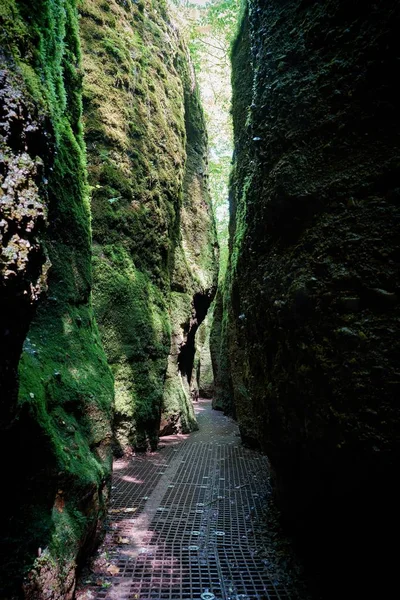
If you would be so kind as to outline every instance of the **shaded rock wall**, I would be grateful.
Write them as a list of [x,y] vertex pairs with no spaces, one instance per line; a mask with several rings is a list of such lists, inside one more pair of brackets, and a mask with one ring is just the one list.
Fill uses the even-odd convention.
[[212,313],[208,314],[198,333],[197,339],[198,345],[197,354],[198,384],[200,397],[207,398],[213,398],[214,394],[214,377],[210,347],[210,341],[212,318]]
[[221,405],[237,414],[243,439],[266,450],[275,470],[279,499],[288,523],[312,558],[313,571],[329,584],[328,596],[353,597],[383,585],[379,594],[385,595],[391,562],[386,536],[396,528],[398,496],[395,483],[399,456],[399,330],[400,326],[399,233],[399,93],[393,73],[398,71],[398,41],[399,9],[397,1],[352,3],[336,0],[327,2],[251,0],[233,51],[233,112],[235,135],[235,155],[231,207],[231,257],[216,338],[222,351],[213,344],[220,381],[233,387],[233,405],[222,397]]
[[[211,300],[216,277],[215,234],[207,187],[207,143],[201,107],[186,48],[164,2],[97,2],[85,0],[80,5],[84,70],[84,111],[90,183],[93,191],[92,205],[94,245],[94,306],[108,360],[115,378],[115,427],[119,452],[133,447],[140,449],[156,446],[159,432],[188,431],[195,426],[187,374],[180,374],[178,362],[181,349],[194,335],[200,320],[194,300],[197,294]],[[190,344],[185,348],[195,354]]]
[[217,292],[213,309],[213,318],[210,333],[210,351],[214,380],[214,393],[212,401],[212,405],[215,410],[221,410],[235,418],[235,404],[233,401],[233,394],[231,373],[230,366],[230,356],[228,352],[228,337],[231,330],[230,323],[234,323],[231,318],[230,295],[229,290],[230,272],[227,271],[224,281],[219,286]]
[[68,0],[30,2],[9,0],[0,6],[0,146],[0,180],[2,191],[0,210],[1,328],[1,429],[0,436],[3,486],[6,490],[1,499],[3,520],[0,551],[2,597],[14,594],[30,598],[47,597],[51,589],[53,599],[72,599],[75,582],[75,569],[79,553],[94,545],[107,496],[111,461],[111,413],[113,382],[100,341],[90,302],[91,277],[90,222],[83,139],[81,127],[81,85],[80,54],[75,3]]

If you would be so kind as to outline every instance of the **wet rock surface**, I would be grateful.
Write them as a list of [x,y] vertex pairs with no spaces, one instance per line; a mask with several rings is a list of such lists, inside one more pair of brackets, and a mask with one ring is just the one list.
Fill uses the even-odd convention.
[[[154,454],[118,461],[114,464],[113,491],[108,520],[108,531],[105,541],[93,563],[92,570],[83,574],[76,596],[79,600],[168,598],[176,600],[208,598],[222,600],[308,599],[300,567],[289,541],[283,536],[271,497],[268,460],[261,454],[246,448],[241,444],[237,425],[230,419],[211,409],[211,400],[199,399],[196,410],[200,430],[187,436],[173,436],[163,439],[164,447]],[[270,522],[266,526],[265,514]]]

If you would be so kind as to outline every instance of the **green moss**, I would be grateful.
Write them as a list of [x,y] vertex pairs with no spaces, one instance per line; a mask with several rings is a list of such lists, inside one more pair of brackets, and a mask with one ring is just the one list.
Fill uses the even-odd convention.
[[[186,431],[195,424],[188,388],[178,372],[176,341],[190,321],[193,293],[211,287],[216,268],[213,244],[215,240],[206,186],[197,171],[206,170],[205,159],[207,151],[204,124],[197,88],[193,93],[187,52],[170,23],[165,4],[147,1],[142,4],[110,2],[106,8],[91,0],[82,0],[81,5],[81,26],[85,73],[84,91],[85,127],[88,149],[94,237],[94,304],[103,342],[116,382],[116,431],[121,451],[133,445],[142,449],[156,443],[161,413],[179,418]],[[181,291],[184,316],[175,312],[175,301],[170,296],[170,289]],[[168,358],[173,350],[175,359]],[[113,17],[119,25],[114,28]]]
[[[232,272],[235,272],[238,260],[241,254],[241,247],[245,239],[247,228],[246,220],[247,208],[247,192],[251,185],[251,175],[245,179],[243,186],[242,194],[240,198],[240,202],[237,203],[235,218],[235,229],[233,239],[231,243],[231,253],[229,259],[229,265]],[[234,176],[233,174],[232,180],[234,180]]]
[[[247,8],[241,16],[237,38],[232,45],[232,87],[233,91],[232,108],[235,143],[235,159],[231,176],[229,260],[225,277],[218,294],[215,306],[210,342],[215,380],[215,407],[235,415],[236,409],[234,402],[235,397],[247,397],[240,392],[246,389],[246,361],[238,342],[238,306],[237,291],[234,286],[239,258],[242,257],[243,246],[248,243],[248,192],[251,187],[255,165],[249,145],[249,108],[252,102],[253,79],[251,46]],[[249,415],[244,410],[243,419],[250,419]],[[229,358],[235,357],[234,364]]]
[[199,390],[199,394],[201,397],[212,398],[214,394],[214,375],[212,365],[210,346],[210,340],[212,320],[212,310],[210,310],[205,320],[200,327],[197,336],[198,374]]
[[[92,448],[109,435],[110,405],[112,383],[90,307],[79,308],[60,305],[41,308],[27,339],[19,368],[20,380],[20,405],[45,431],[52,448],[56,462],[65,475],[76,477],[76,485],[83,486],[98,482],[109,473],[109,461],[103,464]],[[76,444],[77,452],[71,451],[71,444]],[[98,420],[92,423],[93,413]]]
[[199,353],[195,352],[192,374],[189,382],[186,376],[182,377],[178,369],[178,357],[182,347],[187,343],[190,330],[193,326],[192,320],[195,313],[193,300],[196,294],[208,296],[211,300],[215,292],[218,274],[218,246],[216,240],[216,232],[212,212],[207,179],[208,163],[208,150],[204,116],[196,83],[192,78],[192,74],[186,48],[182,47],[182,53],[178,55],[178,69],[183,82],[185,109],[186,147],[186,159],[182,190],[182,202],[177,232],[177,236],[180,243],[176,246],[171,266],[173,295],[171,299],[172,345],[165,386],[162,418],[164,424],[170,422],[175,430],[179,429],[173,421],[179,415],[179,426],[184,432],[196,427],[191,398],[198,396],[200,357]]
[[229,271],[225,278],[224,287],[219,288],[213,307],[213,318],[210,335],[210,348],[213,367],[214,379],[214,390],[213,407],[217,409],[222,410],[228,414],[234,414],[234,407],[232,403],[233,392],[231,376],[230,357],[228,350],[229,324],[229,292],[228,281]]
[[170,303],[171,327],[173,334],[171,353],[169,357],[163,393],[163,422],[167,423],[171,420],[179,419],[179,428],[186,434],[197,427],[190,395],[189,381],[178,373],[177,358],[179,351],[179,340],[183,340],[182,330],[189,325],[191,314],[191,305],[192,297],[190,293],[178,292],[172,292]]
[[143,447],[141,432],[143,427],[157,437],[163,389],[163,378],[170,346],[170,325],[166,299],[160,289],[153,284],[149,276],[136,268],[129,253],[120,245],[115,244],[102,247],[96,246],[93,262],[95,283],[94,290],[94,308],[99,322],[104,347],[115,378],[115,408],[118,425],[116,433],[118,441],[122,448],[132,445]]
[[184,379],[176,371],[176,364],[171,360],[167,371],[163,395],[163,419],[167,422],[172,421],[176,425],[176,429],[184,433],[195,431],[198,427],[195,417],[189,388]]
[[[167,70],[165,64],[172,63],[173,50],[167,44],[168,25],[158,18],[149,3],[149,18],[144,22],[138,7],[133,4],[122,8],[117,2],[110,2],[107,11],[90,0],[81,3],[81,22],[86,76],[84,93],[85,109],[85,126],[90,158],[90,181],[94,187],[92,204],[93,214],[94,238],[102,244],[122,238],[137,268],[147,273],[160,285],[168,286],[168,262],[171,250],[171,242],[178,206],[184,156],[184,122],[181,81],[174,70]],[[116,29],[110,21],[110,14],[118,19],[119,25]],[[132,19],[136,20],[137,26],[132,27]]]
[[[14,451],[14,469],[20,478],[10,499],[10,516],[17,512],[5,537],[13,550],[3,563],[9,583],[33,568],[38,580],[45,561],[36,560],[38,547],[46,548],[47,566],[57,564],[61,572],[53,573],[55,582],[58,576],[62,597],[62,571],[70,572],[87,533],[94,533],[104,502],[101,491],[110,474],[110,429],[113,382],[100,341],[91,306],[91,235],[85,153],[81,121],[81,90],[80,49],[76,6],[73,0],[50,0],[37,3],[7,1],[1,5],[1,40],[24,81],[20,92],[29,94],[32,102],[48,121],[48,136],[54,143],[54,157],[49,149],[38,148],[48,176],[48,228],[42,241],[51,262],[47,298],[41,302],[28,332],[19,366],[19,395],[16,419],[6,436]],[[57,489],[62,488],[66,498],[65,510],[55,509]],[[20,446],[26,444],[29,460],[19,455]],[[25,496],[24,483],[28,486],[31,498]],[[89,516],[87,508],[92,503],[93,512]],[[26,526],[32,532],[26,537]],[[35,506],[30,504],[34,496]]]

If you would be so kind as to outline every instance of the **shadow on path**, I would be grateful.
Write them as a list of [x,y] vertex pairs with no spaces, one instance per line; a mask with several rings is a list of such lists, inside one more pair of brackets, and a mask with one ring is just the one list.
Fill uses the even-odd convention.
[[106,539],[92,565],[92,572],[84,577],[77,594],[78,600],[214,600],[292,600],[306,597],[296,584],[297,576],[282,572],[272,564],[276,553],[273,548],[266,548],[261,526],[270,490],[268,461],[266,457],[242,446],[236,423],[221,413],[211,410],[211,400],[201,399],[195,406],[200,430],[192,434],[162,438],[162,446],[158,452],[114,462],[113,493]]

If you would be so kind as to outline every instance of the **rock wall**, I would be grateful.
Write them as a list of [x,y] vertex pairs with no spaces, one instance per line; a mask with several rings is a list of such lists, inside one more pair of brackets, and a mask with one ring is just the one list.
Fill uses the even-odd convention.
[[159,432],[188,431],[196,426],[190,395],[190,377],[194,353],[194,334],[203,317],[202,302],[211,303],[216,277],[216,239],[208,194],[207,175],[207,138],[198,93],[186,48],[164,2],[98,2],[83,0],[80,6],[84,71],[84,113],[90,183],[93,191],[92,204],[94,247],[94,307],[107,357],[115,378],[115,428],[119,452],[156,447]]
[[397,84],[399,5],[394,1],[363,2],[288,0],[250,0],[233,51],[233,108],[235,148],[231,206],[231,251],[229,271],[214,333],[213,350],[220,382],[226,391],[232,383],[233,399],[219,398],[224,407],[237,415],[243,439],[266,450],[276,473],[277,493],[287,521],[311,559],[312,569],[328,587],[326,597],[356,597],[373,591],[384,597],[391,578],[390,540],[398,522],[396,482],[399,454],[399,358],[400,298],[399,143],[398,88]]
[[113,382],[100,341],[91,306],[91,244],[89,207],[81,117],[81,87],[80,50],[77,32],[78,22],[74,1],[66,0],[31,2],[9,0],[0,6],[0,181],[2,192],[0,208],[1,330],[1,363],[0,378],[1,396],[2,516],[0,574],[2,597],[23,595],[27,598],[51,597],[55,600],[72,598],[75,582],[75,568],[79,553],[94,545],[107,498],[111,461],[111,432],[110,428]]
[[[0,181],[2,189],[0,223],[0,318],[1,454],[8,457],[3,474],[8,493],[2,497],[2,513],[8,516],[0,540],[2,592],[32,598],[72,599],[77,563],[97,542],[109,489],[112,439],[111,422],[116,424],[116,450],[156,448],[159,432],[191,431],[196,426],[191,399],[198,394],[195,336],[216,291],[218,249],[208,190],[207,139],[203,115],[188,51],[164,2],[104,2],[81,0],[78,15],[75,0],[7,1],[0,6]],[[115,376],[115,419],[112,412]],[[82,107],[87,149],[83,140]],[[93,314],[100,323],[100,335]]]
[[212,311],[207,316],[198,333],[197,368],[198,369],[199,393],[200,397],[213,399],[214,393],[214,375],[212,365],[212,360],[210,348],[210,341],[212,318]]

